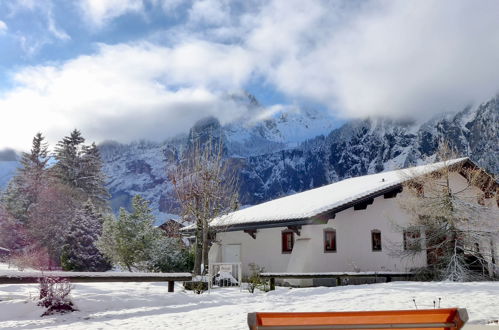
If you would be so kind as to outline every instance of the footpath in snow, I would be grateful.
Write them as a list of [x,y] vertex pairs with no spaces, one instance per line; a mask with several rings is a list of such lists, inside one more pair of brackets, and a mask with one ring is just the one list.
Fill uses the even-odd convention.
[[[72,298],[79,311],[67,314],[40,317],[44,310],[36,305],[37,285],[0,285],[0,329],[183,329],[247,329],[246,318],[248,312],[263,311],[279,311],[292,312],[415,309],[414,299],[418,308],[433,308],[433,302],[441,298],[441,307],[462,307],[467,308],[470,318],[469,324],[485,324],[499,319],[499,282],[448,283],[424,282],[394,282],[390,283],[328,288],[278,288],[273,292],[251,294],[238,288],[225,288],[214,290],[210,293],[198,295],[182,290],[182,286],[177,286],[174,293],[167,293],[167,283],[96,283],[74,284]],[[497,327],[491,325],[491,330]]]

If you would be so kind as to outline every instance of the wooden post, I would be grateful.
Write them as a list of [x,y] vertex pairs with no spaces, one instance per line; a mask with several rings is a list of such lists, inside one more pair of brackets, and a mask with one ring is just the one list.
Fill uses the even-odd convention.
[[275,290],[275,279],[276,278],[272,277],[270,279],[270,289],[271,291]]
[[339,277],[335,277],[336,285],[336,286],[340,286],[341,284],[340,278]]
[[168,292],[174,292],[174,281],[168,281]]

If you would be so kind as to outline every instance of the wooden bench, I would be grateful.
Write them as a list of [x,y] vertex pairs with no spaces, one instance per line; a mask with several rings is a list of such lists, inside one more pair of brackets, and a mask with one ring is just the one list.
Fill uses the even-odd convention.
[[386,282],[391,282],[395,278],[402,278],[406,279],[411,278],[415,275],[413,273],[405,272],[334,272],[312,273],[270,273],[266,272],[260,274],[261,278],[265,279],[269,279],[270,285],[270,290],[275,290],[275,278],[290,279],[315,279],[324,278],[335,279],[337,286],[341,285],[343,279],[372,277],[377,278],[385,278]]
[[42,272],[34,271],[8,271],[0,273],[0,284],[17,284],[38,283],[40,278],[47,277],[55,277],[68,280],[72,283],[103,282],[168,282],[168,292],[174,292],[174,281],[188,281],[192,280],[192,275],[189,273],[145,273],[123,272],[73,272],[51,271]]
[[254,330],[266,329],[271,330],[328,329],[397,329],[456,330],[461,329],[468,319],[468,317],[466,309],[452,308],[448,309],[414,310],[378,311],[333,312],[289,313],[248,313],[248,321],[249,329]]

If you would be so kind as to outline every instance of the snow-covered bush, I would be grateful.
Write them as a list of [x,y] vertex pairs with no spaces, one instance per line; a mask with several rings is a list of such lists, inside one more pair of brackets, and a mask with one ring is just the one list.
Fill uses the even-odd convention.
[[75,216],[70,222],[69,230],[66,239],[66,243],[62,249],[61,260],[61,265],[64,270],[73,271],[105,271],[110,269],[111,265],[97,248],[96,243],[102,231],[102,217],[95,209],[91,201],[89,200],[83,206],[75,212]]
[[138,195],[133,198],[132,204],[133,208],[132,214],[122,209],[118,218],[108,217],[104,222],[102,235],[98,243],[99,250],[114,263],[130,271],[136,269],[144,271],[162,272],[181,271],[191,270],[192,264],[189,252],[179,239],[165,237],[161,229],[156,228],[154,225],[155,218],[149,206],[149,202]]
[[161,237],[154,241],[149,252],[149,259],[147,262],[147,267],[149,271],[158,272],[178,272],[191,271],[193,267],[193,254],[184,244],[179,238]]
[[41,316],[51,315],[55,313],[64,313],[71,312],[76,310],[70,297],[72,286],[67,280],[54,277],[44,277],[39,280],[40,287],[39,285],[40,292],[38,305],[48,309]]
[[248,278],[248,290],[250,293],[254,293],[255,289],[259,289],[266,292],[270,289],[268,284],[266,280],[261,277],[261,274],[264,270],[264,268],[254,263],[250,263],[249,266],[251,273],[251,274]]

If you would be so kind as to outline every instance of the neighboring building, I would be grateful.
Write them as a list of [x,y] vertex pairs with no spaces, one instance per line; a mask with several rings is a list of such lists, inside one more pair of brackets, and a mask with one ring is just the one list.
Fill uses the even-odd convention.
[[[244,276],[249,274],[249,264],[254,263],[262,267],[268,272],[306,273],[325,272],[359,272],[368,271],[391,272],[406,272],[416,267],[425,266],[428,260],[425,253],[413,259],[405,259],[397,255],[396,251],[404,248],[405,240],[411,239],[400,229],[410,223],[410,217],[402,208],[398,199],[409,192],[403,191],[403,184],[412,177],[430,173],[449,165],[467,164],[476,167],[469,159],[463,158],[446,162],[352,178],[318,188],[274,200],[234,212],[213,220],[210,225],[217,230],[215,242],[209,252],[210,262],[241,262]],[[451,175],[452,185],[457,188],[467,185],[466,178],[454,171]],[[492,251],[498,261],[499,237],[495,236],[495,243],[485,242],[482,250]],[[499,228],[499,210],[495,199],[489,198],[488,202],[498,214],[497,222]]]
[[168,219],[162,224],[157,227],[163,230],[165,236],[175,238],[180,238],[181,236],[180,231],[184,226],[176,220],[174,219]]

